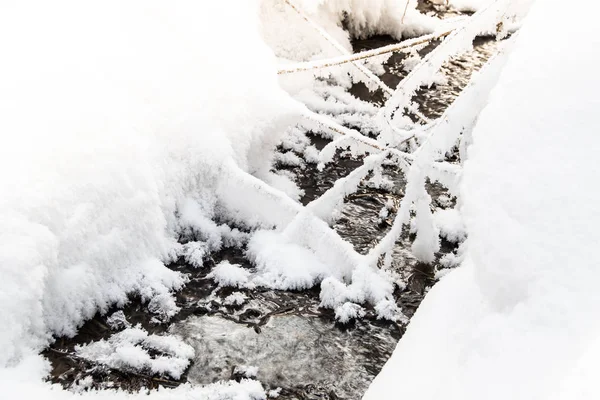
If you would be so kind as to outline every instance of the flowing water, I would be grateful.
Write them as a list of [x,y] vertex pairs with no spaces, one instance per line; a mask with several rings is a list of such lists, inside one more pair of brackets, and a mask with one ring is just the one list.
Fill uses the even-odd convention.
[[[83,326],[74,339],[60,338],[44,353],[54,365],[51,380],[69,387],[84,376],[92,376],[96,388],[117,387],[134,390],[141,387],[174,386],[186,381],[203,384],[225,379],[240,379],[234,368],[244,366],[258,366],[257,378],[268,389],[281,388],[279,399],[359,399],[390,356],[405,328],[403,324],[377,320],[374,311],[367,306],[365,318],[343,326],[336,323],[332,311],[319,308],[318,288],[304,291],[240,290],[248,299],[243,305],[224,305],[223,299],[235,290],[228,288],[219,288],[207,276],[213,264],[226,259],[251,269],[241,250],[228,250],[212,256],[205,268],[195,269],[181,261],[169,267],[191,275],[190,283],[177,295],[177,302],[182,310],[168,326],[153,323],[145,305],[134,298],[124,311],[130,323],[139,323],[152,333],[169,331],[180,335],[196,349],[196,356],[186,374],[178,381],[131,373],[125,373],[90,363],[73,355],[74,345],[109,337],[113,333],[106,323],[106,316],[98,315]],[[390,229],[394,214],[393,208],[388,218],[382,220],[378,214],[387,202],[398,205],[403,194],[404,178],[398,170],[387,166],[385,173],[394,183],[394,188],[388,191],[363,187],[347,198],[342,214],[333,227],[360,252],[364,253]],[[462,90],[472,74],[496,51],[498,44],[492,39],[482,38],[475,41],[473,51],[446,64],[442,70],[447,82],[419,92],[415,99],[424,115],[430,118],[438,117]],[[434,282],[434,266],[419,263],[410,255],[411,236],[407,234],[396,244],[393,267],[406,279],[407,287],[395,292],[398,305],[408,317],[412,316],[427,290]],[[317,197],[361,163],[357,161],[340,158],[320,172],[310,167],[300,172],[298,183],[305,191],[304,204]],[[400,65],[407,55],[399,53],[393,55],[386,64],[382,80],[393,88],[406,73]],[[356,51],[395,43],[391,37],[376,37],[354,43]],[[430,185],[428,189],[438,205],[446,206],[453,201],[440,186]],[[378,93],[369,93],[364,86],[357,85],[351,90],[356,96],[375,102],[380,101]],[[443,242],[440,255],[455,250],[454,244]],[[315,138],[318,146],[325,145],[323,140]],[[436,45],[432,44],[424,53]]]

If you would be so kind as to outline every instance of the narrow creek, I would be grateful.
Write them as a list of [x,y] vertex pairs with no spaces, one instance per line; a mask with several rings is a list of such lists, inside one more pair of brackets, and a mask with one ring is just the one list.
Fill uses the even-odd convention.
[[[319,287],[304,291],[284,291],[220,288],[207,276],[213,264],[226,260],[251,268],[242,251],[229,249],[214,255],[205,268],[197,269],[180,260],[169,267],[190,275],[190,282],[177,295],[177,303],[181,310],[168,324],[154,324],[145,304],[134,298],[122,311],[131,324],[140,324],[151,333],[175,332],[196,349],[196,356],[186,374],[178,381],[118,371],[90,363],[73,355],[74,346],[109,337],[113,332],[106,320],[116,309],[88,321],[74,338],[60,338],[44,353],[51,361],[53,368],[50,380],[68,387],[87,376],[92,376],[95,388],[119,387],[129,390],[162,386],[171,387],[186,381],[199,384],[240,378],[234,368],[244,366],[258,367],[256,378],[268,389],[281,388],[278,399],[359,399],[390,356],[405,329],[406,324],[377,320],[374,311],[367,306],[365,317],[348,325],[336,324],[332,310],[319,308]],[[380,218],[380,210],[387,204],[398,204],[403,195],[404,177],[395,168],[386,167],[384,173],[395,185],[390,190],[372,189],[365,185],[356,193],[347,198],[341,215],[334,226],[339,234],[354,245],[357,251],[364,253],[390,228],[394,215],[394,207],[387,218]],[[491,38],[477,38],[472,52],[451,61],[443,67],[445,82],[420,91],[415,99],[424,115],[430,118],[438,117],[466,85],[472,73],[480,68],[497,49],[498,44]],[[407,234],[396,245],[393,266],[408,282],[405,288],[397,288],[395,294],[397,304],[407,317],[411,318],[428,289],[435,282],[434,269],[442,266],[420,264],[410,254],[411,236]],[[305,191],[304,204],[317,197],[362,162],[340,158],[320,172],[310,166],[298,173],[298,184]],[[396,53],[387,61],[382,81],[394,88],[406,73],[401,66],[406,54]],[[396,42],[390,37],[374,37],[354,42],[355,52]],[[428,189],[437,206],[445,208],[454,202],[441,187],[430,185]],[[358,85],[351,90],[356,97],[376,102],[378,94]],[[242,305],[227,304],[223,300],[234,292],[240,292],[247,298]],[[455,244],[443,242],[439,256],[455,250]],[[322,147],[326,141],[315,138],[317,146]]]

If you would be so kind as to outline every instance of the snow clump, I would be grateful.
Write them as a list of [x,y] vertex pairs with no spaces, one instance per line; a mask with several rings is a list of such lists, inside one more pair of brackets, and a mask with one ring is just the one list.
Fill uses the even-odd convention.
[[[85,359],[102,364],[114,369],[126,371],[130,370],[160,375],[167,375],[178,380],[190,364],[190,360],[194,355],[194,349],[174,336],[166,336],[150,335],[139,325],[133,328],[129,328],[113,335],[107,340],[101,340],[74,348],[77,355]],[[161,355],[150,355],[155,352]]]

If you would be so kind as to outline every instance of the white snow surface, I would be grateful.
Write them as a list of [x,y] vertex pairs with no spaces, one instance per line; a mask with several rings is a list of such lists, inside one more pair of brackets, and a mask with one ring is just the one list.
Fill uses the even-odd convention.
[[[335,309],[340,321],[360,317],[362,303],[371,302],[380,318],[404,320],[392,297],[394,279],[390,271],[375,269],[327,226],[342,194],[356,186],[368,169],[364,167],[304,210],[297,202],[301,192],[286,174],[270,173],[273,161],[295,165],[326,160],[305,138],[306,126],[295,125],[307,111],[287,95],[279,85],[315,111],[335,117],[339,121],[375,131],[377,107],[355,99],[343,89],[367,76],[351,64],[277,79],[277,62],[302,61],[349,53],[351,38],[382,32],[399,38],[432,31],[438,22],[415,11],[415,0],[231,0],[214,2],[181,0],[167,4],[158,0],[106,1],[96,4],[77,1],[8,0],[0,8],[0,37],[13,39],[0,41],[0,131],[3,137],[0,152],[0,316],[0,393],[12,398],[70,398],[75,395],[40,381],[50,367],[37,353],[56,335],[72,336],[88,317],[126,303],[128,294],[138,293],[161,322],[178,312],[172,293],[186,283],[186,277],[163,266],[180,255],[197,268],[211,252],[246,243],[254,271],[223,262],[209,275],[222,286],[302,289],[321,283],[321,305]],[[548,222],[563,236],[549,247],[584,259],[574,265],[579,272],[586,267],[584,245],[594,234],[565,236],[565,220],[576,222],[574,203],[565,204],[564,190],[535,192],[560,201],[534,211],[534,224],[511,226],[502,215],[507,209],[513,223],[530,216],[527,206],[537,197],[528,197],[523,208],[512,206],[531,185],[518,185],[527,174],[514,180],[518,191],[499,191],[492,183],[512,181],[522,153],[512,148],[540,149],[539,136],[525,135],[546,128],[541,117],[531,122],[524,106],[519,107],[511,134],[516,135],[519,127],[531,127],[507,145],[495,120],[508,104],[484,112],[474,138],[473,158],[463,185],[469,244],[464,267],[444,279],[432,298],[444,298],[444,288],[461,279],[461,295],[484,299],[474,305],[454,294],[444,301],[442,318],[415,317],[416,331],[471,313],[474,319],[437,332],[454,332],[466,341],[463,326],[478,326],[490,310],[506,319],[520,306],[527,317],[550,300],[546,293],[556,289],[568,298],[572,291],[555,283],[560,269],[547,277],[540,273],[542,262],[570,261],[567,257],[543,257],[546,236],[528,245],[528,234],[543,231],[537,221]],[[128,328],[109,339],[79,348],[80,355],[115,368],[130,368],[178,377],[191,355],[175,337],[156,337],[129,325],[123,316],[115,313],[115,328]],[[262,399],[266,393],[257,381],[152,391],[153,398]],[[427,197],[418,204],[429,217],[415,248],[425,260],[438,243],[438,230],[458,239],[463,230],[456,215],[431,217]],[[557,157],[536,157],[536,165],[550,172],[560,155],[551,143],[561,143],[560,151],[569,150],[554,122],[544,149]],[[147,395],[111,391],[88,391],[89,382],[81,382],[75,390],[86,397],[130,398]],[[530,96],[550,88],[542,74],[528,80]],[[505,84],[503,97],[522,101],[517,84]],[[157,361],[148,351],[158,346],[166,353],[175,346],[182,350]],[[258,230],[248,234],[215,222],[219,220]],[[478,339],[486,351],[487,327],[498,327],[487,319]],[[275,154],[274,147],[283,141],[282,147],[304,155],[304,160],[290,153]],[[533,104],[557,107],[547,95]],[[324,28],[320,31],[295,10],[292,5]],[[585,118],[579,118],[575,136],[584,134]],[[439,375],[457,353],[448,352],[450,360],[435,367]],[[500,209],[498,214],[483,212],[477,204]],[[595,169],[578,160],[587,176]],[[567,277],[577,287],[582,273]],[[241,294],[227,300],[234,304],[245,301]],[[542,318],[535,328],[556,323]],[[176,243],[180,234],[191,240],[183,245]],[[533,61],[518,69],[532,73]],[[531,247],[524,268],[521,253]],[[568,193],[584,196],[581,185]],[[442,350],[453,347],[435,337]],[[568,328],[561,325],[554,334],[559,336]],[[341,29],[344,18],[351,33]],[[427,349],[430,359],[441,356]]]
[[36,399],[69,400],[75,399],[112,400],[116,399],[123,400],[200,400],[262,400],[266,398],[264,390],[259,382],[255,380],[242,379],[240,383],[233,381],[221,382],[201,387],[184,384],[174,389],[143,390],[136,393],[130,393],[114,390],[89,391],[74,393],[64,390],[58,385],[51,386],[45,383],[31,379],[32,372],[41,376],[48,368],[39,357],[26,357],[17,367],[0,371],[3,398]]
[[241,365],[242,366],[237,366],[233,369],[235,374],[239,374],[248,378],[253,378],[257,376],[259,369],[259,368],[255,366],[251,366]]
[[219,286],[245,287],[248,283],[250,275],[250,272],[242,267],[238,264],[232,264],[227,261],[223,261],[216,265],[207,277],[213,279]]
[[468,235],[465,260],[461,266],[444,277],[428,293],[390,359],[364,396],[365,400],[402,398],[423,399],[562,399],[599,398],[600,391],[597,381],[600,322],[596,316],[600,305],[599,279],[600,211],[595,183],[600,181],[600,169],[596,159],[600,149],[600,138],[596,135],[600,85],[597,75],[600,41],[594,30],[597,7],[586,1],[563,2],[548,0],[534,3],[486,108],[482,112],[475,127],[461,186],[462,210]]
[[335,319],[344,325],[352,320],[359,318],[362,318],[365,314],[364,308],[359,305],[350,302],[346,302],[339,306],[335,310]]
[[490,0],[450,0],[449,3],[450,5],[458,10],[463,11],[469,11],[473,12],[478,10],[487,4]]
[[[186,283],[186,277],[163,266],[180,256],[198,268],[210,253],[249,242],[249,255],[257,267],[255,274],[233,265],[220,264],[210,275],[220,284],[249,287],[259,285],[282,289],[311,287],[329,276],[341,289],[329,306],[334,307],[348,301],[375,304],[381,317],[395,319],[398,311],[388,305],[393,287],[387,272],[357,267],[363,260],[322,221],[308,214],[296,201],[302,193],[286,175],[270,173],[273,160],[290,164],[318,161],[318,153],[296,124],[305,110],[279,87],[283,82],[299,88],[308,83],[304,96],[315,108],[336,113],[341,121],[369,126],[377,108],[352,98],[343,88],[361,72],[348,65],[333,73],[342,86],[328,87],[311,73],[307,80],[299,76],[285,82],[277,78],[277,62],[291,55],[295,61],[341,54],[350,50],[349,34],[341,28],[345,14],[353,36],[387,32],[399,38],[433,30],[436,21],[415,11],[416,2],[401,0],[295,1],[291,2],[325,28],[321,33],[285,2],[272,0],[207,2],[183,0],[168,5],[157,0],[121,2],[114,0],[91,4],[70,0],[51,2],[28,0],[5,2],[0,8],[0,37],[13,39],[0,41],[0,104],[2,143],[0,154],[0,269],[4,279],[0,285],[0,320],[5,321],[0,334],[0,392],[28,397],[70,397],[67,393],[40,381],[50,368],[37,353],[57,335],[73,336],[81,324],[95,314],[126,303],[129,294],[138,293],[162,323],[178,312],[172,293]],[[116,338],[79,349],[93,359],[116,368],[127,365],[175,376],[183,371],[154,363],[139,343],[126,343]],[[257,382],[199,388],[183,387],[172,392],[174,396],[196,396],[210,398],[262,398],[265,394]],[[86,392],[90,385],[83,381],[76,390],[87,396],[132,397],[121,392]],[[268,229],[248,234],[214,222],[219,219],[246,227]],[[132,329],[122,314],[115,314],[110,323],[117,329]],[[272,150],[283,140],[283,148],[304,154],[305,160]],[[339,41],[341,47],[326,41],[323,32]],[[245,300],[239,296],[228,300],[235,305]],[[187,239],[184,245],[176,243],[180,234]],[[153,396],[171,396],[160,391]],[[275,227],[286,233],[268,231]]]
[[223,302],[224,305],[234,306],[238,306],[243,304],[247,301],[247,296],[244,294],[240,292],[234,292],[225,298]]
[[[512,32],[521,26],[522,21],[534,0],[513,0],[506,14],[507,20],[504,22],[508,24],[507,29]],[[465,12],[475,12],[481,10],[490,3],[490,0],[449,0],[449,5],[453,8]],[[436,0],[439,2],[444,0]]]
[[[149,335],[140,325],[133,328],[129,328],[111,336],[108,340],[101,340],[80,346],[76,346],[75,350],[77,355],[88,360],[100,363],[115,369],[127,371],[148,372],[152,374],[168,375],[178,380],[190,363],[190,359],[194,356],[194,349],[175,336],[169,336]],[[150,351],[157,352],[161,355],[151,356]]]
[[[163,266],[177,255],[188,255],[198,262],[202,246],[192,247],[190,255],[177,242],[177,231],[194,229],[211,249],[240,239],[238,233],[219,228],[211,221],[217,213],[227,213],[227,190],[220,190],[221,184],[253,175],[268,179],[272,150],[287,126],[296,122],[300,108],[278,85],[275,58],[257,31],[258,9],[256,2],[237,0],[213,2],[181,1],[165,3],[157,0],[85,2],[66,0],[53,1],[4,1],[0,7],[0,131],[3,139],[0,148],[0,311],[0,392],[8,398],[65,398],[72,395],[40,382],[48,367],[36,353],[49,343],[52,334],[73,335],[84,320],[114,304],[125,304],[128,293],[136,292],[149,302],[149,309],[167,320],[176,310],[171,291],[185,283],[185,277]],[[183,387],[175,391],[154,393],[155,397],[233,398],[240,399],[265,397],[259,383],[223,385],[223,395],[216,389]],[[88,394],[92,397],[115,397],[117,392]]]
[[451,242],[459,242],[465,239],[466,234],[462,217],[457,209],[450,209],[439,209],[432,215],[436,226],[440,231],[440,235]]
[[[277,56],[287,60],[306,61],[340,54],[338,49],[324,38],[312,25],[304,20],[304,15],[309,18],[348,51],[353,50],[350,41],[351,37],[366,37],[376,34],[388,34],[399,39],[429,32],[439,23],[437,19],[423,15],[416,10],[417,0],[261,0],[261,32],[266,41],[275,52]],[[345,21],[347,30],[341,25]]]
[[[491,0],[449,0],[448,4],[457,10],[471,12],[475,12],[481,9],[489,4]],[[529,0],[515,0],[514,3],[523,3],[530,2]],[[447,0],[438,0],[438,3],[444,2]]]

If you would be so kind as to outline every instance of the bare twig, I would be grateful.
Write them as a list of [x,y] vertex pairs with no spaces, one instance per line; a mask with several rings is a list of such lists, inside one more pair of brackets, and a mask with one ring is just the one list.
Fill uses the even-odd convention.
[[410,2],[410,0],[406,0],[406,2],[403,14],[401,20],[402,25],[404,23],[404,19],[406,15],[408,8],[408,6]]
[[[349,51],[345,48],[332,37],[323,29],[303,12],[300,8],[293,4],[292,0],[283,0],[291,7],[304,19],[323,37],[339,51],[345,55],[349,55]],[[382,88],[386,94],[391,95],[393,92],[393,90],[380,80],[376,75],[363,65],[356,62],[352,62],[352,64],[371,80],[378,84]]]
[[375,49],[347,55],[320,60],[298,63],[280,67],[277,74],[286,74],[334,66],[366,59],[386,54],[421,45],[429,42],[433,40],[443,38],[453,32],[455,28],[451,27],[440,32],[435,33],[408,40],[395,44],[385,46]]

